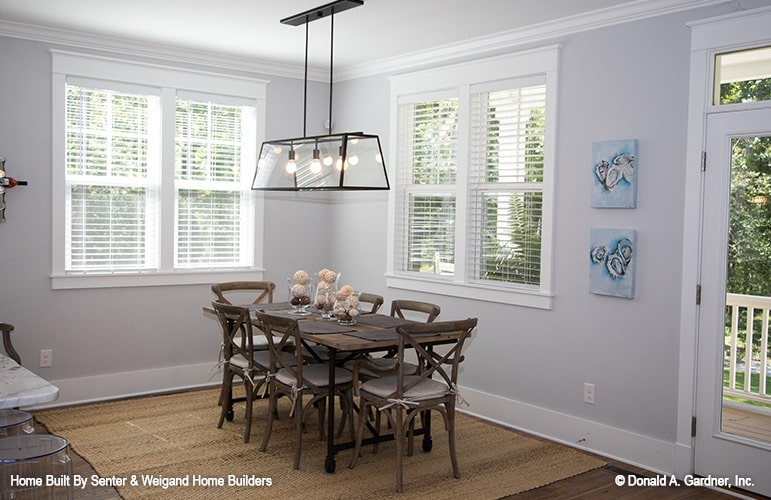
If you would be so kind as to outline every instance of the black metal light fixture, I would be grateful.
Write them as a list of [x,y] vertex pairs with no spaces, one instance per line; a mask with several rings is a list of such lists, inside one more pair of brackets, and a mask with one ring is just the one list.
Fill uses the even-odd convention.
[[[266,141],[262,144],[252,185],[253,190],[288,191],[327,190],[386,190],[390,188],[380,143],[379,136],[357,132],[332,133],[332,98],[333,78],[334,14],[362,5],[364,0],[339,0],[281,20],[281,23],[295,26],[306,25],[303,136],[294,138]],[[328,135],[306,136],[308,65],[308,23],[329,16],[331,20],[330,39],[329,130]]]

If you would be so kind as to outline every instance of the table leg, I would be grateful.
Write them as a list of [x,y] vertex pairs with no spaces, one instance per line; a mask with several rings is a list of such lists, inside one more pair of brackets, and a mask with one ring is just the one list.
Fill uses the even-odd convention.
[[327,419],[327,455],[325,461],[325,471],[330,474],[335,472],[336,467],[334,439],[335,439],[335,424],[334,420],[335,410],[334,406],[335,386],[335,365],[336,349],[328,347],[328,364],[329,376],[328,380]]
[[424,452],[430,452],[432,449],[431,426],[431,414],[430,410],[421,413],[422,426],[424,430],[422,444],[422,448]]

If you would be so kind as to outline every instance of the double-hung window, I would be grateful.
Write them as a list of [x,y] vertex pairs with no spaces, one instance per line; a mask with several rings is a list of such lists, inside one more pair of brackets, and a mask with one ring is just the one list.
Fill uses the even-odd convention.
[[396,140],[391,153],[396,159],[397,180],[392,198],[392,225],[394,246],[389,256],[388,286],[543,308],[550,308],[553,161],[558,48],[550,48],[393,77],[392,86],[392,133]]
[[217,74],[197,72],[61,52],[53,52],[54,163],[53,288],[67,288],[199,283],[253,277],[261,266],[261,201],[250,188],[257,144],[262,134],[265,82]]

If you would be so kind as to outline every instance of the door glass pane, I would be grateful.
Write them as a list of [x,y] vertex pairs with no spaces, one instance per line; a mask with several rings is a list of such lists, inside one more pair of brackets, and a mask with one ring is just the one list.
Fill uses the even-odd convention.
[[714,104],[718,105],[744,103],[771,100],[771,47],[761,48],[716,55],[715,68]]
[[727,299],[726,303],[722,431],[771,443],[771,359],[769,348],[769,311],[771,307],[771,137],[736,137],[732,141],[729,241],[728,242]]

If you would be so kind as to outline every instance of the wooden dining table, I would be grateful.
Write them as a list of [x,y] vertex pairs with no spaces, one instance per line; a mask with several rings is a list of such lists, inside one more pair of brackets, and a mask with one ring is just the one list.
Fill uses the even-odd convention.
[[[343,354],[348,358],[367,353],[382,352],[397,348],[399,341],[399,334],[395,332],[397,326],[416,322],[408,319],[403,319],[375,313],[360,314],[355,325],[340,325],[337,321],[322,319],[318,312],[311,310],[311,314],[305,316],[293,315],[291,306],[287,303],[248,305],[250,309],[263,311],[267,314],[285,316],[298,320],[302,342],[308,347],[313,344],[327,348],[327,360],[318,357],[317,361],[327,363],[329,370],[327,417],[327,452],[324,465],[326,473],[334,473],[336,468],[335,456],[339,451],[353,448],[356,444],[352,441],[335,442],[334,408],[333,401],[335,393],[335,368],[339,362],[344,361]],[[430,349],[434,346],[456,342],[461,332],[451,332],[420,338],[419,342]],[[422,428],[415,431],[415,434],[423,436],[422,447],[425,452],[431,451],[430,415],[424,419]],[[378,436],[374,435],[362,441],[363,445],[393,439],[392,435]]]

